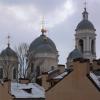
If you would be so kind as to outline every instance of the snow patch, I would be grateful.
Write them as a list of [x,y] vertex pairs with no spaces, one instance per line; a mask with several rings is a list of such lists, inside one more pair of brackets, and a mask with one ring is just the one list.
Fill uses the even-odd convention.
[[[37,84],[35,83],[30,83],[26,84],[16,83],[12,82],[11,85],[11,94],[15,96],[17,98],[45,98],[45,92],[44,88],[43,88]],[[24,90],[26,89],[31,89],[31,93],[30,93]]]

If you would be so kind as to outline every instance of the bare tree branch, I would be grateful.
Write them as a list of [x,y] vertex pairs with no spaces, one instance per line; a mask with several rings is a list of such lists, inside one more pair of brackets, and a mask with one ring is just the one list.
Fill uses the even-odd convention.
[[25,44],[27,43],[23,43],[19,45],[16,49],[17,54],[19,61],[19,74],[20,78],[25,78],[26,76],[26,72],[29,62],[27,61],[27,57],[28,53],[29,45]]

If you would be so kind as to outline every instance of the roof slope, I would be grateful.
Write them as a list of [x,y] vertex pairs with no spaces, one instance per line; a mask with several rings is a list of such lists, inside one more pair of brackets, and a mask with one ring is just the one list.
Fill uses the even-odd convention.
[[87,73],[87,63],[84,63],[74,62],[74,67],[73,65],[74,71],[72,71],[72,73],[67,76],[61,81],[56,85],[48,91],[47,90],[46,96],[46,100],[63,100],[61,99],[66,100],[100,100],[100,93],[93,84],[87,77],[86,75]]

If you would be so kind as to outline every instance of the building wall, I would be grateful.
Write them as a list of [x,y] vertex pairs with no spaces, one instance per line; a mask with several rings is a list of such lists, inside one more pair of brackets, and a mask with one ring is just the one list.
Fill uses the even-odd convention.
[[[39,67],[40,71],[40,75],[45,72],[47,72],[51,70],[57,69],[58,65],[58,55],[57,54],[47,53],[39,53],[34,56],[33,54],[32,58],[29,59],[31,59],[30,62],[31,60],[29,67],[28,66],[27,76],[30,77],[30,81],[32,76],[33,77],[36,78],[37,74],[37,67]],[[34,78],[32,81],[35,80]],[[30,65],[33,64],[32,66]],[[31,70],[32,69],[34,70]]]
[[100,60],[94,60],[92,64],[93,70],[100,69]]
[[48,91],[46,93],[46,100],[99,100],[100,98],[100,93],[90,80],[88,78],[86,75],[88,72],[89,63],[88,62],[86,63],[87,62],[80,63],[78,60],[77,62],[73,62],[73,71],[61,81]]
[[9,82],[5,82],[2,86],[2,84],[0,84],[0,100],[12,100],[13,97],[10,95],[10,83]]
[[[0,56],[0,67],[4,68],[3,69],[3,79],[6,78],[7,78],[13,81],[16,81],[18,74],[17,75],[18,69],[18,59],[16,59],[12,57],[9,58],[9,59],[6,57],[1,58]],[[13,78],[13,73],[14,75],[13,70],[16,69],[16,79]]]
[[60,73],[63,73],[65,70],[65,65],[62,65],[58,64],[58,68]]

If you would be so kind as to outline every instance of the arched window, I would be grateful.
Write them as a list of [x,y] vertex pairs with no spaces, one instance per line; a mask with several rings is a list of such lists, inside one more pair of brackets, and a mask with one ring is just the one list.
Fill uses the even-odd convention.
[[94,50],[95,46],[94,47],[95,44],[93,39],[91,42],[91,51],[93,55],[95,52]]
[[84,47],[83,40],[81,39],[80,38],[79,43],[80,50],[83,54]]
[[3,79],[3,68],[0,68],[0,79]]
[[17,73],[15,67],[13,70],[13,79],[16,79]]

